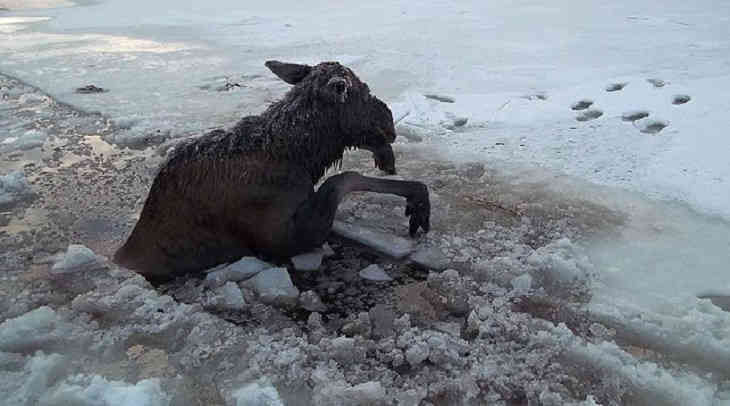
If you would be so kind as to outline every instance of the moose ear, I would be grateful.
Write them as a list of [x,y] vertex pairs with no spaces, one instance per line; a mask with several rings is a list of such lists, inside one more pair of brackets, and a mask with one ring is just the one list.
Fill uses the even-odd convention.
[[265,62],[265,66],[271,70],[276,75],[287,83],[294,85],[298,83],[312,71],[312,67],[308,65],[288,63],[281,62],[272,60]]

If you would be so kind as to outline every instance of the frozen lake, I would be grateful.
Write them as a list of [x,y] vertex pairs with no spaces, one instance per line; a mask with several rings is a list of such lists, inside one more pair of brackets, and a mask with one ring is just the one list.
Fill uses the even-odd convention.
[[[589,269],[591,298],[584,308],[594,319],[617,331],[615,340],[655,355],[643,358],[611,347],[612,340],[583,347],[567,345],[572,358],[603,366],[635,389],[656,396],[657,404],[730,405],[730,312],[730,139],[725,130],[730,122],[730,98],[722,90],[730,87],[730,3],[705,0],[692,3],[675,0],[603,1],[411,1],[379,0],[335,5],[328,1],[241,2],[229,0],[182,3],[174,0],[34,1],[0,0],[0,70],[84,115],[98,113],[112,124],[102,136],[106,148],[119,148],[180,138],[231,125],[240,117],[262,111],[289,88],[262,65],[271,59],[313,64],[332,59],[351,67],[392,110],[401,134],[395,147],[405,153],[424,150],[428,158],[458,165],[477,162],[487,168],[481,182],[506,196],[551,208],[553,214],[576,202],[608,211],[623,219],[615,232],[581,237],[558,235],[547,246],[526,254],[515,250],[504,256],[518,261],[528,256],[560,273]],[[32,124],[41,113],[22,113],[0,109],[0,153],[41,161],[33,151],[60,134]],[[75,89],[92,84],[108,91],[96,94],[78,94]],[[20,168],[9,159],[0,164],[0,176]],[[495,256],[485,259],[491,268],[503,260]],[[566,223],[590,222],[566,217]],[[563,247],[561,237],[574,239]],[[15,222],[0,227],[10,232]]]

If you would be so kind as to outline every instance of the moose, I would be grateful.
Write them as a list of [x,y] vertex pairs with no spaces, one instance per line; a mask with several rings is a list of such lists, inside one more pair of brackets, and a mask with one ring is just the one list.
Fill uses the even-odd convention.
[[386,104],[370,93],[369,87],[348,68],[336,62],[324,62],[314,66],[267,60],[265,66],[279,78],[293,86],[280,101],[274,102],[261,115],[244,117],[229,130],[216,130],[178,145],[161,166],[153,182],[139,219],[125,243],[114,255],[114,262],[141,274],[151,281],[165,281],[182,274],[197,272],[247,256],[286,258],[320,247],[328,237],[339,203],[350,192],[365,191],[398,195],[406,199],[405,215],[409,217],[409,233],[413,237],[421,230],[427,234],[430,226],[430,205],[428,188],[421,182],[369,177],[350,170],[331,176],[314,189],[329,167],[340,164],[346,149],[359,148],[372,152],[376,168],[395,175],[395,156],[391,146],[396,136],[392,113]]

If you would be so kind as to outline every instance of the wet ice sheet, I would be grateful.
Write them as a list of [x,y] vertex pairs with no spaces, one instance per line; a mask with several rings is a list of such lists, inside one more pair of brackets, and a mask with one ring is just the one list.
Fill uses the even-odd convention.
[[[714,91],[729,80],[726,63],[728,26],[721,18],[728,5],[707,1],[690,4],[649,0],[638,3],[605,2],[595,5],[556,4],[552,6],[471,2],[456,8],[437,2],[405,4],[390,0],[332,9],[327,2],[254,3],[242,8],[234,1],[182,4],[169,0],[148,3],[110,0],[86,7],[41,11],[52,18],[39,32],[23,31],[2,38],[2,42],[23,44],[5,53],[2,67],[85,109],[102,109],[131,127],[131,136],[142,137],[158,130],[180,135],[229,124],[245,111],[257,111],[287,87],[274,83],[257,83],[256,74],[268,77],[262,61],[275,58],[311,62],[335,58],[355,68],[378,95],[390,102],[399,117],[407,112],[406,122],[427,126],[439,145],[461,152],[475,152],[492,157],[536,162],[602,183],[630,187],[655,196],[685,199],[700,208],[730,216],[727,188],[730,165],[721,152],[728,143],[720,131],[728,103]],[[91,83],[113,90],[100,98],[77,97],[70,90]],[[594,115],[579,123],[571,106],[583,99],[591,99]],[[648,112],[647,122],[624,122],[619,118],[626,112],[638,110]],[[222,87],[227,81],[242,85],[223,95],[201,90]],[[453,122],[448,115],[468,119],[465,126],[446,128],[441,122]],[[422,95],[449,94],[455,103],[442,103]],[[676,95],[688,95],[691,101],[680,105],[672,104]],[[683,66],[687,49],[692,51],[692,71]],[[51,68],[62,58],[62,69]],[[657,123],[668,126],[654,133]],[[425,23],[438,16],[438,25]],[[143,15],[131,11],[145,8]]]
[[10,9],[11,10],[34,9],[48,8],[65,7],[73,6],[75,3],[68,0],[0,0],[0,8]]

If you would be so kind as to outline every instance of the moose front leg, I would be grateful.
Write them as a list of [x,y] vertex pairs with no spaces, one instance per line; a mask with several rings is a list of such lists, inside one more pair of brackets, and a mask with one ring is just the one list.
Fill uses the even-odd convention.
[[295,238],[297,247],[306,249],[313,248],[322,244],[330,232],[338,206],[344,197],[351,192],[363,191],[392,194],[406,198],[406,205],[405,214],[410,217],[409,226],[409,232],[411,236],[415,235],[420,227],[424,232],[429,232],[430,224],[430,206],[428,189],[423,183],[412,181],[405,181],[367,177],[355,172],[346,172],[328,178],[314,194],[298,208],[294,216]]

